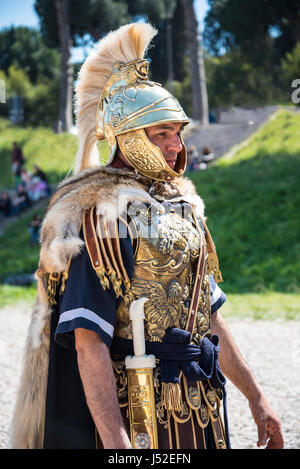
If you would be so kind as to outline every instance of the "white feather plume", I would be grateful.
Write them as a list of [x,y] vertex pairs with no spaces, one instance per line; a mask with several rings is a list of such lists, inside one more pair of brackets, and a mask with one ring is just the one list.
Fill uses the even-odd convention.
[[103,38],[99,42],[85,61],[80,70],[75,91],[75,107],[77,119],[77,129],[79,142],[79,146],[75,162],[74,174],[77,174],[84,169],[99,165],[99,157],[96,145],[97,141],[96,132],[96,113],[98,101],[102,91],[108,79],[111,75],[112,69],[116,62],[121,62],[126,63],[135,60],[144,58],[145,53],[151,41],[157,32],[153,26],[148,23],[133,23],[121,26],[118,30],[112,31]]

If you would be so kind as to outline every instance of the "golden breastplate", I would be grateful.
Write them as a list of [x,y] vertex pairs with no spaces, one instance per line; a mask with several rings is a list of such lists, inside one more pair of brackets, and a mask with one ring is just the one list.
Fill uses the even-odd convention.
[[[149,301],[145,302],[145,337],[147,341],[162,342],[166,330],[171,327],[185,328],[192,296],[195,271],[201,244],[205,238],[199,232],[194,221],[192,209],[189,204],[173,204],[164,201],[161,205],[161,210],[145,205],[131,204],[129,212],[137,237],[135,253],[134,270],[129,291],[121,303],[117,311],[117,325],[115,331],[115,335],[120,338],[132,339],[132,330],[129,318],[129,306],[132,301],[141,297],[147,297]],[[206,275],[202,291],[194,328],[194,336],[203,335],[208,332],[210,311],[209,298],[209,283]]]

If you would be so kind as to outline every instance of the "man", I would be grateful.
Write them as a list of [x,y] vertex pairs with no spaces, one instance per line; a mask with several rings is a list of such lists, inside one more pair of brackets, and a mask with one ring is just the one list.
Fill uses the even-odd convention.
[[27,192],[21,183],[17,188],[17,192],[16,196],[13,201],[13,205],[14,209],[17,213],[19,213],[25,210],[30,207],[31,203],[31,201]]
[[[131,24],[123,27],[104,38],[82,67],[77,84],[77,110],[79,145],[74,176],[65,181],[52,198],[42,227],[40,263],[37,273],[38,293],[28,337],[25,365],[14,416],[12,446],[19,448],[182,448],[230,448],[226,408],[225,380],[218,361],[220,340],[220,365],[224,372],[246,396],[258,427],[259,444],[280,449],[283,444],[279,421],[241,356],[218,310],[225,300],[225,295],[217,284],[221,279],[214,245],[205,222],[204,205],[191,182],[182,177],[186,164],[186,154],[180,133],[188,120],[178,101],[159,85],[148,80],[148,63],[142,58],[155,32],[149,24]],[[97,139],[108,146],[101,148],[102,169],[98,167]],[[223,402],[224,420],[220,411]]]
[[18,182],[20,178],[20,172],[25,162],[22,150],[18,144],[17,142],[13,142],[12,155],[11,162],[11,166],[15,184],[16,187],[18,183]]
[[4,217],[9,217],[12,213],[12,203],[9,194],[6,192],[2,192],[1,196],[0,197],[0,211],[3,212]]

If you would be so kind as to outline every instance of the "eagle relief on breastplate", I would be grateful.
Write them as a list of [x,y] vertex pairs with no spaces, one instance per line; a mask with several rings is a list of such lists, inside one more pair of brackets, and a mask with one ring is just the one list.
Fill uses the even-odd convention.
[[[134,270],[130,290],[119,306],[117,313],[118,318],[115,335],[121,338],[132,339],[132,331],[129,319],[129,305],[132,301],[141,297],[147,297],[149,301],[145,302],[145,341],[162,342],[167,329],[171,327],[185,328],[192,294],[193,282],[193,275],[200,250],[200,244],[203,240],[194,223],[191,205],[186,203],[178,203],[162,202],[160,210],[149,205],[135,203],[130,205],[129,212],[136,231],[138,240],[134,263]],[[195,333],[199,332],[199,321],[196,320]]]

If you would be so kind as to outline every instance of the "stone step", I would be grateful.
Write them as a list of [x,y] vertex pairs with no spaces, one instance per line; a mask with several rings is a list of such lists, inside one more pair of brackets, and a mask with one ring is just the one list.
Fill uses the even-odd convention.
[[184,138],[187,148],[193,144],[201,155],[204,147],[210,147],[213,153],[215,158],[219,158],[228,152],[234,146],[246,139],[262,125],[279,109],[287,109],[297,111],[297,108],[285,108],[281,106],[264,106],[262,107],[239,107],[221,108],[217,110],[216,115],[217,119],[216,123],[211,124],[207,126],[202,126],[196,122],[192,122],[191,130],[187,129],[187,137]]

